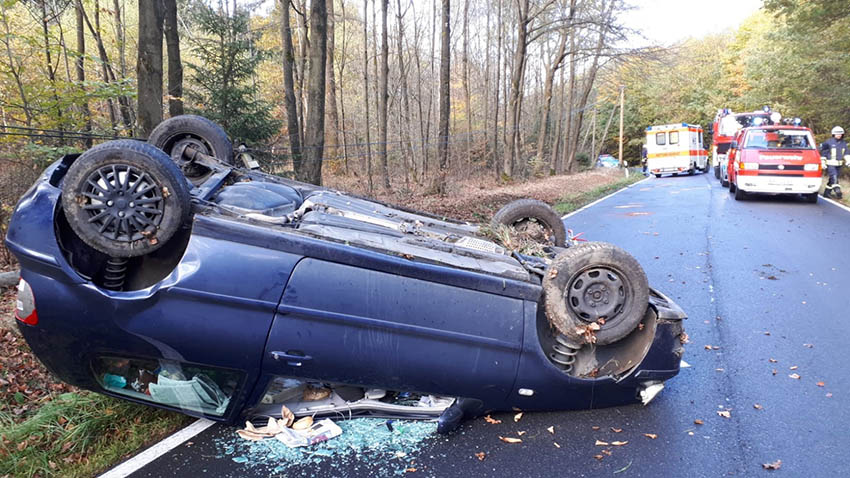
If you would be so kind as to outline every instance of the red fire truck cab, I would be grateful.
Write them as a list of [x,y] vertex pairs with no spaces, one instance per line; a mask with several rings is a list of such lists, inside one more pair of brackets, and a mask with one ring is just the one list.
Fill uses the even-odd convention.
[[762,110],[743,113],[734,113],[729,108],[719,109],[711,127],[712,139],[711,157],[716,179],[720,180],[724,187],[728,186],[728,177],[726,173],[728,162],[727,154],[731,143],[739,131],[743,128],[753,126],[770,125],[779,123],[781,119],[781,114],[771,110],[769,106],[765,106]]
[[809,202],[816,203],[822,176],[820,157],[811,130],[805,127],[785,125],[770,125],[743,128],[731,143],[728,152],[728,163],[729,191],[734,193],[736,201],[743,199],[750,193],[787,194],[800,194]]

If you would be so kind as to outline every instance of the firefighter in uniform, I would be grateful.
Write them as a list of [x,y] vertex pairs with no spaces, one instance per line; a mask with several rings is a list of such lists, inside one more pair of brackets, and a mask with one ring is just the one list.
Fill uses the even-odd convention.
[[833,195],[839,199],[843,198],[838,179],[840,171],[842,165],[850,163],[850,154],[847,143],[843,140],[844,130],[840,126],[836,126],[831,131],[832,137],[821,145],[821,158],[822,166],[827,169],[828,180],[823,195],[828,198]]

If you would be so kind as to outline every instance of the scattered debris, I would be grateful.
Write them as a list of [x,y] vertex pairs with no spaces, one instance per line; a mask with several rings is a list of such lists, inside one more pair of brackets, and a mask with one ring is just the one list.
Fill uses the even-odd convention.
[[775,375],[773,376],[777,375],[777,370],[775,369],[772,370],[772,375]]
[[763,468],[767,470],[777,470],[781,468],[782,461],[780,460],[776,460],[775,462],[762,464]]
[[503,423],[500,421],[502,420],[494,419],[489,415],[486,415],[484,418],[485,421],[490,424],[499,424]]

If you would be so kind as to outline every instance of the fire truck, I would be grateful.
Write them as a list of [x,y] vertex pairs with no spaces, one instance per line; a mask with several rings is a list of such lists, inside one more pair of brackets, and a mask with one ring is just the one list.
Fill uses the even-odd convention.
[[735,113],[727,108],[719,109],[710,129],[712,136],[712,146],[711,150],[712,162],[716,178],[720,180],[724,187],[728,187],[728,176],[726,172],[728,168],[727,155],[730,145],[738,131],[746,127],[779,124],[782,118],[781,113],[771,110],[770,106],[764,106],[762,110],[743,113]]

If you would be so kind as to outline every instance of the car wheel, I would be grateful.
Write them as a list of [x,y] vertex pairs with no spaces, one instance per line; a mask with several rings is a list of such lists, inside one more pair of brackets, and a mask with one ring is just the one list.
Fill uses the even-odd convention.
[[[501,208],[493,217],[491,221],[491,226],[495,231],[502,227],[507,227],[511,229],[510,236],[506,242],[521,242],[529,239],[536,243],[560,247],[564,247],[566,243],[566,230],[560,216],[546,203],[532,199],[521,199],[509,203]],[[508,244],[504,244],[508,247],[513,248]]]
[[695,165],[691,165],[690,169],[688,171],[688,175],[694,175],[696,171],[696,167]]
[[[160,123],[153,131],[148,139],[148,143],[162,150],[174,160],[178,162],[182,160],[181,156],[185,147],[191,147],[199,152],[211,156],[228,165],[234,164],[234,152],[232,144],[226,133],[220,126],[204,117],[192,115],[180,115],[168,119]],[[187,178],[195,185],[200,184],[210,176],[211,172],[207,167],[196,164],[189,164],[184,167],[183,171]]]
[[818,199],[818,193],[816,192],[812,192],[814,193],[805,194],[804,197],[806,201],[806,202],[813,203],[817,203]]
[[735,193],[737,189],[737,187],[733,182],[729,181],[729,192],[731,193]]
[[655,174],[656,179],[657,178],[661,178],[662,175],[660,174]]
[[647,278],[643,269],[634,257],[618,247],[608,243],[592,242],[572,247],[556,256],[545,275],[543,282],[546,314],[551,324],[563,334],[577,343],[586,343],[589,336],[595,337],[595,344],[602,345],[613,343],[625,337],[638,326],[647,308],[649,290]]
[[61,203],[68,222],[75,234],[87,245],[112,257],[133,257],[148,254],[165,244],[191,216],[189,186],[176,164],[160,150],[148,144],[132,140],[118,140],[104,143],[88,150],[76,159],[63,179]]
[[729,186],[729,181],[721,178],[721,186],[725,188],[728,188]]
[[715,177],[716,179],[720,179],[720,172],[719,167],[715,167],[714,170]]

